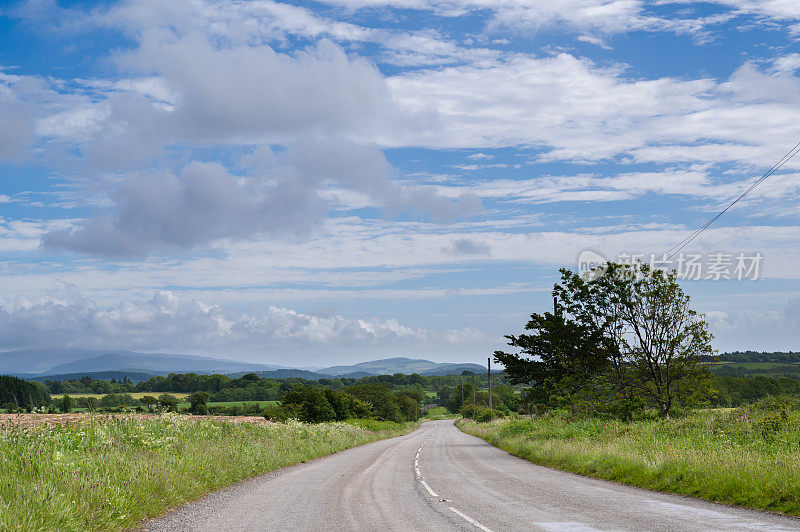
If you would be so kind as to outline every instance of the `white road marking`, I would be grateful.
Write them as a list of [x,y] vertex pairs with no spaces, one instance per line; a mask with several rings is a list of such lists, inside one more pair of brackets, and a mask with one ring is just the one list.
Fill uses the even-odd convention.
[[486,527],[477,521],[475,520],[451,506],[450,505],[449,509],[461,517],[465,520],[481,530],[485,532],[493,532],[492,530]]
[[430,495],[434,497],[438,497],[438,494],[433,491],[430,487],[424,480],[420,479],[420,481],[423,487],[428,491]]

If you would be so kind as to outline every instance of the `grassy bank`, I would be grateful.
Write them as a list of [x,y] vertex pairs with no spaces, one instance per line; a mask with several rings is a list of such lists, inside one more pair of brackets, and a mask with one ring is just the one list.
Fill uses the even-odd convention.
[[521,418],[483,423],[461,420],[457,424],[461,430],[479,437],[513,454],[542,465],[646,488],[692,496],[720,502],[800,516],[800,414],[796,411],[751,408],[699,411],[681,419],[641,421],[628,423],[597,419],[574,421],[555,415],[536,419]]
[[92,416],[71,426],[22,428],[9,423],[0,429],[0,530],[103,530],[130,527],[142,519],[158,515],[168,508],[199,497],[210,491],[260,473],[336,452],[342,449],[411,431],[416,425],[376,422],[363,423],[369,430],[355,423],[329,423],[313,425],[292,422],[286,423],[238,424],[195,419],[185,416],[167,414],[143,420],[123,419],[103,421]]

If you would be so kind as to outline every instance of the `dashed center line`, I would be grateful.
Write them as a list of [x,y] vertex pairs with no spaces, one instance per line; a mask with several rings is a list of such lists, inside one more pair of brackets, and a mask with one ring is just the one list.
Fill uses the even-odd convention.
[[493,531],[472,518],[461,512],[450,505],[449,509],[461,517],[468,522],[485,532],[493,532]]
[[[423,478],[419,466],[419,457],[422,450],[425,445],[430,439],[430,435],[417,450],[414,456],[414,469],[417,478],[421,484],[432,497],[440,497],[427,483]],[[484,532],[493,532],[493,531],[467,515],[450,505],[449,509],[457,515]],[[442,501],[448,501],[446,499],[442,499]]]

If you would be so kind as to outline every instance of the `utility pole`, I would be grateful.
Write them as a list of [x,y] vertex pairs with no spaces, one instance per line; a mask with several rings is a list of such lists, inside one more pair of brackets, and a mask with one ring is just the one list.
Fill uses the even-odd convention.
[[464,388],[463,375],[461,379],[461,403],[463,406],[464,398]]
[[488,391],[489,393],[488,404],[491,416],[492,404],[492,397],[491,392],[492,392],[491,369],[491,360],[490,356],[487,360],[488,376]]
[[476,393],[475,386],[475,375],[473,372],[472,377],[472,403],[473,411],[472,409],[473,419],[475,415],[475,397]]
[[558,309],[557,296],[553,296],[553,307],[554,313],[553,311],[554,316],[558,315]]

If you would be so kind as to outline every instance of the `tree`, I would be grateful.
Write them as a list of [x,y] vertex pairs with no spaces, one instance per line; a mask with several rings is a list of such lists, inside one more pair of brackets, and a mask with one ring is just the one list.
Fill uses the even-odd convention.
[[142,396],[139,400],[142,405],[150,412],[154,412],[156,406],[160,402],[155,397],[151,396]]
[[94,412],[97,408],[98,403],[96,398],[91,396],[84,399],[84,404],[85,402],[86,407],[90,412]]
[[520,349],[519,353],[495,352],[495,359],[504,365],[511,384],[532,383],[531,398],[536,402],[547,404],[563,400],[575,409],[576,401],[584,399],[626,417],[646,402],[658,408],[662,417],[668,417],[672,408],[678,404],[686,406],[704,399],[710,394],[710,375],[701,361],[713,353],[705,320],[689,307],[690,300],[677,283],[675,274],[652,269],[642,264],[608,264],[588,279],[563,268],[561,283],[555,285],[553,292],[557,306],[553,313],[533,314],[525,328],[531,333],[508,337],[509,344]]
[[373,416],[383,420],[399,422],[404,421],[404,416],[399,407],[397,402],[388,388],[382,384],[357,384],[344,388],[346,392],[371,406]]
[[189,397],[190,406],[189,411],[196,414],[207,414],[208,410],[207,403],[210,396],[207,392],[202,391],[193,392]]
[[175,396],[168,394],[162,394],[158,396],[158,401],[160,405],[164,410],[173,412],[177,410],[177,406],[179,402]]
[[579,316],[570,316],[566,312],[556,313],[545,312],[544,314],[533,314],[524,328],[531,332],[517,336],[508,335],[509,345],[519,348],[521,353],[494,352],[495,360],[504,365],[511,384],[533,383],[532,397],[536,402],[550,404],[562,398],[574,405],[574,396],[587,388],[587,383],[609,363],[601,331],[592,323],[581,320]]
[[57,406],[62,413],[70,413],[72,410],[72,398],[68,395],[64,395],[61,399],[57,401]]
[[11,403],[18,407],[22,407],[31,409],[35,407],[46,405],[51,403],[51,399],[48,388],[42,383],[34,381],[28,381],[10,376],[0,376],[0,404]]
[[323,390],[317,387],[307,386],[298,386],[287,393],[282,400],[282,405],[291,410],[293,409],[297,411],[298,417],[301,421],[312,423],[317,423],[336,420],[336,413],[328,400]]
[[710,393],[711,377],[707,367],[701,363],[703,357],[713,355],[714,351],[710,343],[712,336],[703,317],[689,307],[690,298],[677,283],[675,272],[666,273],[643,264],[629,265],[613,265],[609,273],[613,274],[619,320],[623,325],[620,350],[633,367],[633,387],[656,404],[662,417],[668,418],[671,410],[676,403],[686,406],[705,399]]

